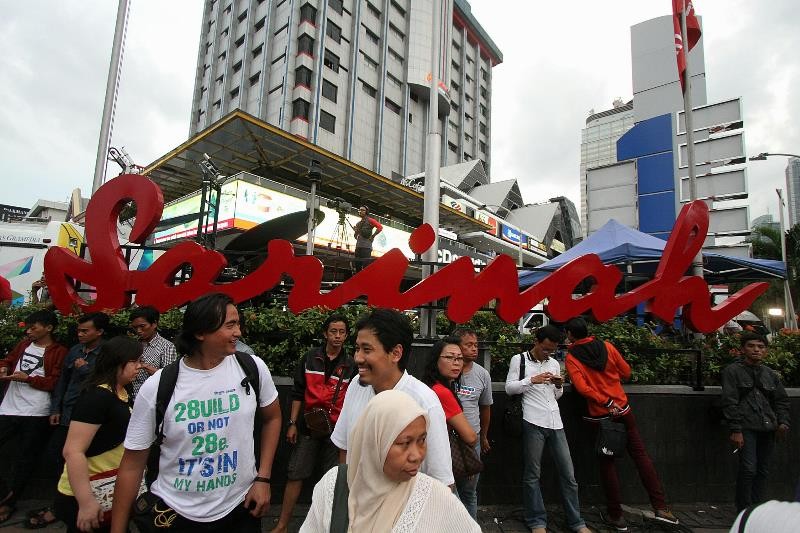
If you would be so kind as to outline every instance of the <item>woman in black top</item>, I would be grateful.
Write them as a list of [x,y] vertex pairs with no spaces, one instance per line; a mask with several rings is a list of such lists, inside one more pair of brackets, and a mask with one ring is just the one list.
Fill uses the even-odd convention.
[[124,440],[130,416],[130,404],[126,387],[135,377],[141,366],[142,344],[128,337],[116,337],[102,345],[93,371],[87,379],[83,391],[74,408],[63,453],[66,462],[64,471],[59,481],[55,507],[55,515],[66,523],[68,532],[85,531],[107,531],[110,524],[110,503],[113,496],[113,477],[122,457]]

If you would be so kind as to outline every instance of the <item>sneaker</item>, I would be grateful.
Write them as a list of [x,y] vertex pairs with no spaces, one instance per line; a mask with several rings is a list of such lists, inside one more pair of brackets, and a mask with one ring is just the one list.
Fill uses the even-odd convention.
[[604,516],[604,522],[609,525],[616,529],[616,531],[628,531],[628,526],[626,521],[624,517],[620,516],[618,519],[614,519],[609,516]]
[[655,510],[654,515],[655,520],[664,522],[675,525],[679,525],[679,521],[670,510],[666,509],[662,509],[658,510]]

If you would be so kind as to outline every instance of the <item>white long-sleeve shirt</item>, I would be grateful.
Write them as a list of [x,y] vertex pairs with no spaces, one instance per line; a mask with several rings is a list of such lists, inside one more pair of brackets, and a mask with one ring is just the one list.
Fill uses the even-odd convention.
[[[505,388],[506,394],[511,395],[523,394],[523,419],[529,423],[548,429],[564,429],[557,400],[563,395],[563,388],[558,388],[551,384],[531,384],[531,377],[537,375],[548,372],[558,376],[561,372],[559,362],[552,358],[539,362],[527,353],[513,355],[510,363]],[[526,356],[525,365],[525,377],[520,381],[519,376],[520,356]]]

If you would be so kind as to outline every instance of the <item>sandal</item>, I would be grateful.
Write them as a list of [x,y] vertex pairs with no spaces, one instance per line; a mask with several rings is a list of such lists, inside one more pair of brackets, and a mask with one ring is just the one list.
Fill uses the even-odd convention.
[[[29,512],[27,520],[23,524],[26,529],[40,529],[45,528],[58,521],[58,519],[51,508],[44,508],[37,511]],[[53,519],[49,519],[45,516],[49,513]]]
[[12,504],[6,503],[2,503],[4,504],[0,504],[0,524],[4,523],[10,519],[16,511],[16,506]]

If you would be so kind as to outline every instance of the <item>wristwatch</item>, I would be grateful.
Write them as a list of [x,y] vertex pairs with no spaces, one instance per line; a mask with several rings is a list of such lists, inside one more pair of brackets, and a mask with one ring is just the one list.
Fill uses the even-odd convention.
[[296,421],[294,420],[289,419],[287,424],[288,426],[292,426],[296,424]]

